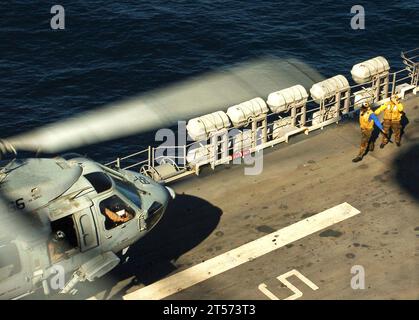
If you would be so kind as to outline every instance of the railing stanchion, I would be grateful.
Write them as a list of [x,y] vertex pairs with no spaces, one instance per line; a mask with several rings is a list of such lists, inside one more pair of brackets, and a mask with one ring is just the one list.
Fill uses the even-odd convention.
[[391,95],[394,95],[395,91],[396,81],[396,73],[393,73],[392,88]]
[[151,146],[148,146],[148,166],[151,167]]
[[182,165],[184,169],[186,166],[186,160],[187,162],[186,156],[187,158],[186,143],[183,147],[184,151],[183,149],[183,160],[182,160],[183,162]]

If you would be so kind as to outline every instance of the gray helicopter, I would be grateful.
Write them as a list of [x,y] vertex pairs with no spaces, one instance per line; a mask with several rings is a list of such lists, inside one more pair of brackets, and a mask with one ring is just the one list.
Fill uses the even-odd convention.
[[36,159],[14,160],[8,163],[0,172],[1,188],[4,197],[11,200],[9,204],[15,215],[30,215],[31,223],[36,232],[25,232],[25,228],[20,228],[18,234],[14,234],[16,230],[13,227],[11,235],[6,229],[0,236],[0,253],[1,257],[0,272],[0,299],[8,299],[34,291],[38,286],[42,286],[47,295],[50,291],[50,283],[46,280],[59,270],[77,270],[59,292],[64,293],[71,292],[77,282],[87,280],[91,281],[105,274],[119,264],[120,260],[116,253],[129,247],[153,228],[161,218],[171,198],[175,197],[174,191],[155,182],[151,179],[138,173],[119,169],[114,170],[82,157],[68,157],[64,156],[50,159]]
[[2,160],[0,164],[0,299],[16,299],[42,289],[46,295],[58,290],[50,282],[61,271],[66,275],[66,282],[59,288],[58,293],[74,293],[79,282],[92,281],[106,274],[120,263],[119,253],[125,254],[128,248],[149,232],[161,219],[171,199],[175,199],[175,191],[137,172],[107,167],[87,158],[72,154],[48,158],[36,158],[20,159],[16,156],[19,150],[55,154],[79,147],[173,125],[179,120],[184,120],[221,109],[258,96],[265,97],[271,92],[297,84],[308,87],[324,78],[317,72],[299,61],[270,58],[250,62],[183,82],[164,89],[157,90],[128,101],[112,105],[0,141],[0,153],[14,155],[10,161]]

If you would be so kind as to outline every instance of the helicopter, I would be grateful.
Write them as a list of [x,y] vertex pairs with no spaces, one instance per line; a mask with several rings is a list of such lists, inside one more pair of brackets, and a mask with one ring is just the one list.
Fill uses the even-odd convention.
[[[160,220],[170,200],[175,198],[174,191],[157,183],[141,174],[124,170],[113,170],[87,159],[73,156],[64,156],[51,159],[36,159],[15,160],[7,164],[0,174],[2,178],[1,187],[3,194],[9,199],[13,199],[9,204],[16,214],[29,210],[37,231],[29,240],[19,234],[12,242],[7,232],[1,234],[0,244],[1,266],[0,264],[1,299],[13,297],[17,291],[31,292],[34,285],[41,281],[45,293],[49,294],[48,273],[48,266],[58,264],[65,270],[78,269],[66,286],[61,289],[62,293],[70,292],[78,281],[87,280],[91,281],[105,274],[119,264],[120,259],[115,253],[128,247],[150,231]],[[26,281],[18,281],[24,276]]]
[[[55,154],[80,147],[173,125],[179,120],[188,119],[238,103],[257,96],[266,96],[271,92],[297,84],[308,87],[324,78],[319,73],[305,64],[294,59],[263,58],[189,80],[119,103],[114,104],[24,133],[0,140],[0,155],[12,155],[12,160],[0,160],[0,299],[19,299],[42,289],[46,297],[55,291],[62,294],[77,293],[76,287],[79,282],[92,281],[105,275],[121,262],[120,254],[125,255],[130,247],[152,230],[162,218],[170,202],[176,195],[174,190],[139,172],[108,167],[86,157],[71,153],[45,158],[34,157],[19,159],[17,150]],[[64,275],[71,275],[57,288],[51,281],[61,270]]]

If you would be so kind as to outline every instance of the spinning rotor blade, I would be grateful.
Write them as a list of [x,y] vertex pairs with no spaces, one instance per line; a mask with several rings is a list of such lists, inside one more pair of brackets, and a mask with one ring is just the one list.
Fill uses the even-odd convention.
[[194,117],[221,110],[226,110],[228,107],[256,97],[266,98],[269,93],[295,85],[300,84],[309,89],[313,83],[323,80],[322,76],[316,71],[300,61],[293,59],[264,58],[250,62],[240,64],[228,69],[214,72],[173,85],[167,88],[152,91],[130,100],[112,104],[99,109],[22,134],[4,140],[2,147],[8,150],[16,150],[39,151],[53,153],[135,134],[174,125],[180,120],[188,120]]

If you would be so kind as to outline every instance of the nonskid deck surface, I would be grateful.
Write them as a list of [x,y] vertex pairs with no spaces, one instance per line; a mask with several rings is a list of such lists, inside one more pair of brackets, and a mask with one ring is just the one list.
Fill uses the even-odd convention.
[[[331,126],[318,134],[291,140],[289,145],[281,146],[264,153],[262,174],[253,176],[244,175],[244,165],[230,165],[213,173],[190,178],[172,185],[178,195],[161,223],[146,237],[129,250],[129,260],[95,283],[82,284],[77,299],[93,297],[97,299],[123,298],[146,299],[285,299],[299,290],[302,294],[293,297],[302,299],[419,299],[418,239],[419,235],[419,193],[417,164],[419,159],[419,97],[413,97],[405,102],[408,122],[400,149],[393,143],[380,150],[378,140],[375,151],[367,155],[362,162],[354,164],[350,160],[357,155],[360,139],[359,127],[356,121]],[[360,269],[365,272],[365,289],[355,289],[359,283]]]

